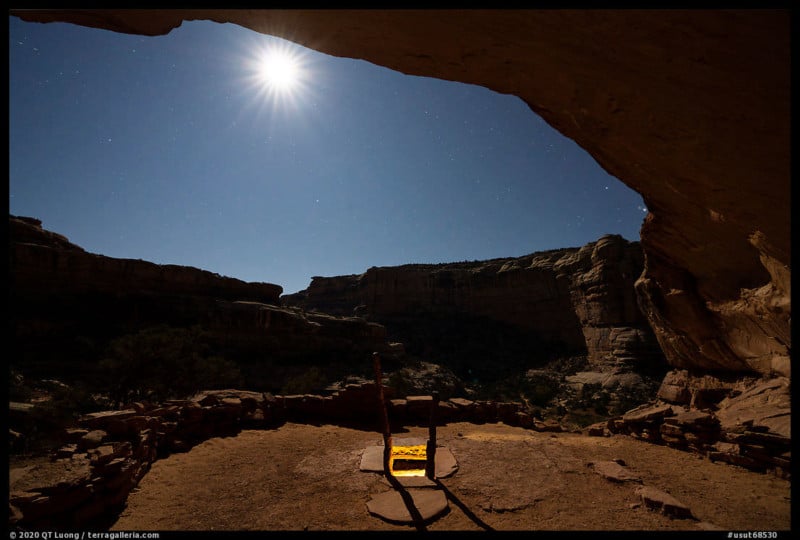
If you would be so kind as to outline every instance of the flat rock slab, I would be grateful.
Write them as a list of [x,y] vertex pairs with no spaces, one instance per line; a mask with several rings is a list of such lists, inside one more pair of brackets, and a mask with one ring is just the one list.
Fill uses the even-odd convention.
[[[437,447],[436,454],[434,459],[435,469],[434,473],[436,478],[445,478],[454,474],[458,469],[458,464],[452,452],[447,448],[441,447]],[[369,472],[384,473],[383,464],[383,445],[367,447],[362,455],[360,466],[360,471]],[[401,445],[398,439],[394,444]],[[412,445],[410,442],[403,445]],[[412,478],[410,477],[400,477],[403,478]]]
[[565,379],[569,384],[582,386],[588,384],[601,384],[608,374],[599,372],[579,372],[574,375],[565,377]]
[[653,509],[660,509],[664,515],[680,518],[693,518],[691,510],[684,504],[665,492],[649,486],[642,486],[637,488],[636,492],[641,498],[646,507]]
[[662,405],[658,406],[650,406],[634,409],[624,414],[622,418],[623,422],[645,422],[673,415],[674,413],[671,405]]
[[9,491],[21,491],[52,492],[61,489],[66,490],[89,482],[92,477],[92,471],[90,461],[84,453],[69,459],[62,459],[54,461],[47,460],[29,466],[9,469]]
[[30,413],[34,409],[35,405],[31,403],[9,402],[9,411],[19,413]]
[[641,483],[643,479],[633,474],[625,467],[614,461],[601,461],[588,463],[593,469],[593,470],[608,480],[615,482],[634,482]]
[[452,398],[448,401],[455,405],[459,408],[466,408],[471,406],[474,405],[474,401],[462,398]]
[[697,523],[697,528],[701,530],[716,531],[721,531],[726,529],[709,522],[702,521]]
[[706,425],[715,423],[716,419],[710,414],[705,412],[694,410],[683,412],[681,412],[672,417],[665,418],[663,423],[687,427],[700,424]]
[[[410,476],[406,477],[394,477],[404,488],[433,488],[437,487],[437,483],[424,476]],[[392,487],[390,482],[386,478],[385,476],[381,476],[381,481],[386,485]]]
[[[367,508],[370,513],[388,521],[399,523],[415,523],[401,494],[396,489],[374,496],[367,504]],[[428,521],[441,514],[448,509],[447,497],[442,490],[420,489],[410,489],[405,491],[413,501],[413,505],[419,513],[422,521]]]
[[123,420],[129,418],[138,414],[135,409],[128,409],[124,410],[112,410],[89,413],[81,417],[80,420],[83,423],[91,423],[111,419]]

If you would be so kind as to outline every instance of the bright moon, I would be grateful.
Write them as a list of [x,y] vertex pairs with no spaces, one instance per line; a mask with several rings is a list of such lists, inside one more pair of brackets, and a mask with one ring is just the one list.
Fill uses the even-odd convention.
[[264,52],[260,65],[259,73],[263,83],[272,89],[279,92],[286,92],[292,90],[298,81],[299,75],[299,67],[297,59],[290,54],[289,52],[277,49],[273,49]]
[[248,92],[252,92],[253,101],[259,108],[266,105],[271,105],[273,110],[298,110],[314,92],[311,83],[313,76],[313,63],[306,49],[288,41],[273,38],[243,44],[243,65],[244,69],[243,86]]

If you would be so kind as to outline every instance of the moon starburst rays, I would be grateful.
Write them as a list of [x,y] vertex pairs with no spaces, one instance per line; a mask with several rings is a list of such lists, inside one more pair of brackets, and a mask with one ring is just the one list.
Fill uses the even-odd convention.
[[255,92],[259,99],[265,102],[271,102],[274,107],[296,107],[308,91],[309,79],[308,55],[304,53],[302,49],[289,42],[271,43],[255,48],[247,61],[248,84]]

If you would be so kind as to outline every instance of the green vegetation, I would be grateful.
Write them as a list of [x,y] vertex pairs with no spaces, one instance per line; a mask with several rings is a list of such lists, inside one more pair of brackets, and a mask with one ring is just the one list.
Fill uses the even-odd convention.
[[328,379],[320,367],[313,366],[298,375],[289,377],[281,389],[281,393],[285,395],[315,393],[319,393],[324,387],[328,385]]
[[609,417],[608,415],[600,414],[592,410],[578,409],[580,410],[568,410],[561,419],[563,425],[580,429],[599,422],[607,421]]
[[442,401],[455,397],[462,397],[466,395],[466,390],[462,381],[455,376],[447,367],[419,362],[411,362],[398,369],[389,373],[384,382],[393,392],[395,396],[401,397],[411,395],[426,395],[436,391]]
[[100,364],[100,376],[105,388],[113,402],[120,404],[144,399],[155,402],[167,399],[186,397],[201,389],[215,389],[240,386],[243,381],[239,368],[235,363],[215,355],[204,332],[198,328],[178,328],[159,326],[119,337],[111,342]]
[[479,399],[520,402],[526,403],[532,406],[545,407],[558,395],[560,388],[559,382],[542,377],[534,378],[527,377],[523,372],[479,387],[475,396]]
[[25,379],[18,373],[12,371],[10,385],[10,402],[32,403],[33,407],[10,409],[9,422],[10,437],[9,447],[10,453],[45,453],[63,444],[61,435],[64,427],[75,425],[78,417],[83,414],[108,408],[108,404],[102,397],[94,393],[83,383],[70,386],[55,380],[29,381]]
[[385,325],[390,332],[389,339],[403,343],[410,358],[427,359],[448,368],[467,385],[487,387],[535,367],[542,366],[556,358],[568,356],[577,351],[569,351],[563,343],[547,342],[531,332],[487,318],[460,313],[428,312],[399,317],[383,317],[379,322]]
[[395,396],[403,397],[416,394],[416,387],[413,382],[408,376],[407,374],[399,370],[390,374],[386,380],[385,385],[391,388]]

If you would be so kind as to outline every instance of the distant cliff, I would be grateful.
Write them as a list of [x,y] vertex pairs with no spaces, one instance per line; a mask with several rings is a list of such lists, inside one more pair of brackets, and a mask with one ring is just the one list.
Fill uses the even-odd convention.
[[[628,241],[617,235],[608,235],[582,247],[539,252],[522,257],[437,265],[416,264],[393,267],[374,267],[359,275],[331,277],[314,277],[308,289],[281,298],[285,305],[335,314],[358,314],[386,325],[391,338],[406,343],[409,353],[447,355],[444,345],[475,344],[480,340],[494,344],[482,350],[485,362],[501,362],[514,355],[518,364],[529,367],[547,355],[585,354],[596,367],[663,365],[664,360],[654,336],[638,305],[634,285],[643,268],[643,256],[638,243]],[[519,339],[510,352],[507,336]],[[427,343],[420,343],[420,332],[428,336]],[[430,347],[438,340],[443,347]]]
[[[384,327],[355,317],[333,317],[322,314],[303,314],[301,310],[280,307],[281,286],[267,283],[249,283],[191,267],[155,264],[147,261],[113,258],[87,252],[61,235],[43,229],[39,219],[9,216],[9,268],[10,316],[14,354],[11,358],[11,368],[28,376],[95,383],[101,379],[102,363],[119,366],[123,363],[112,355],[110,345],[124,336],[129,362],[144,362],[141,369],[156,372],[157,365],[149,367],[140,357],[152,353],[154,363],[166,362],[167,350],[183,347],[184,352],[171,352],[174,361],[191,355],[204,357],[200,365],[234,365],[246,386],[278,390],[286,378],[299,377],[312,365],[348,367],[369,360],[371,351],[390,351]],[[199,368],[188,366],[184,377],[198,376]],[[174,328],[197,329],[193,334],[174,332]],[[146,347],[158,349],[151,353]]]
[[174,265],[161,265],[141,260],[115,258],[89,253],[59,234],[43,229],[39,219],[11,216],[9,220],[10,252],[10,273],[12,288],[19,292],[25,291],[69,293],[88,292],[122,294],[134,292],[139,293],[198,296],[232,300],[245,299],[271,304],[278,304],[282,286],[266,283],[250,283],[191,267]]

